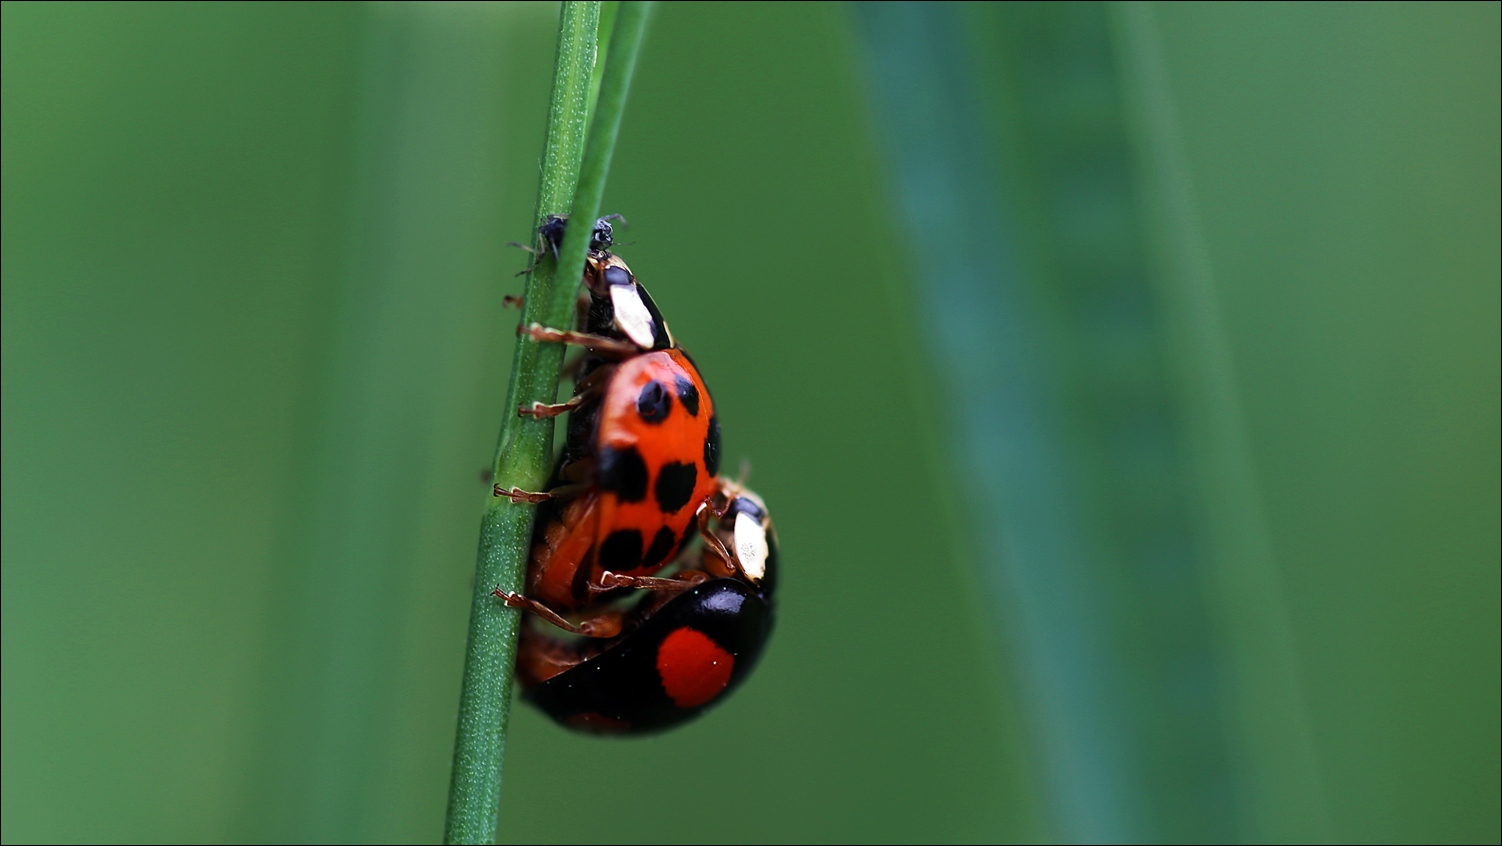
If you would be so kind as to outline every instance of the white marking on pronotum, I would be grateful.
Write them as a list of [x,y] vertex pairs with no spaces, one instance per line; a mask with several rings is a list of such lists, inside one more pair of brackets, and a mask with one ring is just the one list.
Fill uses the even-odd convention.
[[634,285],[610,285],[610,294],[616,323],[632,342],[643,349],[650,349],[653,345],[655,337],[655,324],[649,311],[642,301],[638,288]]
[[740,512],[736,516],[734,535],[736,554],[741,571],[753,581],[758,582],[765,576],[769,551],[765,529],[759,521],[744,512]]

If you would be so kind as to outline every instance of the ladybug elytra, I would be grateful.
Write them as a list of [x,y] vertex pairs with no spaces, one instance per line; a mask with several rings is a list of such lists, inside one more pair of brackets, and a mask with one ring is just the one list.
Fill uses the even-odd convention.
[[[548,627],[524,626],[517,668],[528,698],[564,725],[592,732],[639,732],[664,728],[692,717],[733,689],[757,661],[771,627],[777,541],[764,505],[751,491],[719,479],[720,430],[711,395],[694,362],[677,344],[659,310],[624,261],[607,251],[614,241],[608,217],[596,222],[587,256],[576,332],[533,325],[518,330],[538,340],[582,345],[587,353],[577,362],[574,395],[566,402],[520,408],[521,414],[550,418],[570,411],[567,436],[545,494],[495,488],[495,495],[539,503],[523,596],[496,589],[495,596],[581,638],[569,638]],[[567,220],[551,216],[540,229],[544,247],[557,254]],[[703,539],[699,565],[657,575],[676,562],[695,534]]]
[[583,490],[567,500],[550,499],[538,509],[526,581],[527,595],[562,613],[587,607],[613,589],[628,585],[628,578],[650,576],[674,560],[684,541],[697,533],[696,514],[716,490],[719,458],[719,427],[707,388],[689,359],[680,350],[663,350],[640,355],[593,371],[609,375],[597,401],[569,421],[569,442],[555,470],[555,484],[581,483]]
[[[773,625],[773,597],[777,564],[777,539],[764,505],[754,494],[741,488],[717,520],[714,533],[718,543],[704,545],[702,569],[679,574],[703,580],[675,594],[645,597],[626,621],[626,632],[607,642],[589,639],[565,641],[530,628],[523,632],[518,669],[528,699],[560,723],[577,730],[605,734],[643,733],[665,729],[697,716],[734,690],[758,662]],[[721,550],[728,550],[735,561],[728,564]]]

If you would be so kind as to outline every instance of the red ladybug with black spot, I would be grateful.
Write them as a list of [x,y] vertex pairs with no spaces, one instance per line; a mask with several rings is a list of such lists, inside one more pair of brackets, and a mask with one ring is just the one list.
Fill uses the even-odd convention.
[[[611,609],[574,624],[561,615],[590,609],[622,588],[673,589],[682,585],[652,576],[676,558],[685,540],[698,533],[698,512],[718,489],[720,431],[711,395],[692,360],[677,345],[654,303],[623,261],[602,249],[591,249],[586,266],[585,286],[590,295],[581,333],[530,327],[534,338],[582,344],[591,351],[582,361],[574,395],[566,404],[532,406],[521,413],[550,417],[571,410],[567,439],[546,494],[496,490],[496,494],[539,502],[524,595],[495,591],[507,604],[528,609],[561,627],[595,637],[609,637],[620,631],[621,615]],[[608,220],[596,224],[593,247],[610,244]]]
[[[719,428],[708,392],[688,358],[676,349],[639,355],[615,365],[599,403],[571,422],[571,439],[585,443],[583,454],[564,452],[553,480],[561,488],[580,478],[580,488],[569,499],[552,498],[538,509],[526,578],[526,597],[561,613],[590,608],[621,587],[673,588],[651,577],[676,558],[684,542],[699,532],[698,513],[718,488]],[[610,613],[583,626],[589,635],[610,635]]]
[[773,626],[773,597],[778,557],[776,535],[764,504],[754,493],[728,484],[720,496],[729,498],[702,553],[702,569],[679,574],[682,580],[698,582],[683,591],[646,596],[629,615],[625,633],[606,641],[587,639],[565,641],[532,628],[523,632],[517,671],[528,699],[556,721],[578,731],[606,734],[647,733],[666,729],[693,718],[730,694],[748,676],[760,657]]

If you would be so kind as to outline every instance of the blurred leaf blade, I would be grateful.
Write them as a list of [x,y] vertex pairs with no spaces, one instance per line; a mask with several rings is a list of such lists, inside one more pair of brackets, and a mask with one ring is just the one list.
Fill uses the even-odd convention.
[[490,276],[500,256],[492,233],[500,191],[494,153],[503,127],[498,57],[508,13],[494,8],[393,3],[367,5],[343,239],[344,249],[329,348],[308,421],[309,459],[279,574],[278,613],[272,625],[267,694],[271,703],[241,825],[260,840],[376,840],[388,828],[391,786],[378,762],[393,756],[403,743],[400,722],[407,703],[400,657],[408,598],[427,558],[431,523],[451,501],[452,481],[433,477],[433,468],[464,457],[451,452],[466,395],[484,339]]
[[1184,149],[1154,9],[1148,2],[1114,4],[1113,20],[1127,100],[1138,147],[1150,246],[1158,264],[1154,277],[1164,309],[1188,444],[1194,457],[1201,514],[1207,540],[1206,568],[1224,636],[1228,674],[1233,683],[1234,742],[1249,819],[1246,837],[1256,840],[1330,840],[1330,829],[1318,751],[1306,703],[1304,680],[1282,583],[1269,536],[1210,259]]
[[[1032,706],[1039,769],[1065,839],[1230,839],[1265,836],[1267,774],[1310,772],[1299,760],[1314,748],[1308,732],[1249,741],[1244,718],[1258,699],[1237,697],[1251,653],[1272,658],[1266,687],[1288,691],[1282,718],[1300,724],[1295,664],[1285,624],[1282,649],[1224,645],[1220,632],[1240,615],[1275,621],[1282,603],[1275,587],[1242,592],[1240,610],[1207,600],[1219,578],[1210,561],[1264,551],[1253,569],[1272,574],[1247,471],[1194,475],[1196,439],[1208,430],[1222,455],[1245,450],[1215,322],[1200,309],[1185,341],[1182,292],[1159,284],[1157,231],[1142,221],[1141,208],[1165,174],[1138,164],[1137,97],[1124,97],[1116,53],[1131,65],[1137,44],[1119,45],[1118,22],[1101,3],[915,7],[901,24],[899,6],[863,5],[877,104],[884,105],[908,226],[928,249],[918,257],[931,311],[929,335],[960,416],[957,462],[975,495],[970,508],[986,548],[995,608]],[[1184,364],[1206,362],[1222,401],[1212,412],[1182,396]],[[1198,509],[1208,485],[1225,512],[1241,514],[1239,534],[1229,539]],[[1245,750],[1283,745],[1277,767],[1250,764]],[[1009,343],[985,337],[959,309],[968,307]],[[1283,832],[1322,832],[1315,812]],[[1319,802],[1305,778],[1282,792]],[[1018,453],[993,468],[983,456]],[[1044,500],[1051,522],[1027,510]],[[1090,679],[1089,684],[1060,685],[1059,678]],[[1009,426],[1005,409],[1028,425]]]
[[898,198],[915,245],[927,316],[925,326],[939,369],[947,373],[957,433],[955,462],[965,473],[994,611],[1013,649],[1035,733],[1038,761],[1059,836],[1069,840],[1113,841],[1149,838],[1144,802],[1138,793],[1130,731],[1108,704],[1125,699],[1108,647],[1103,596],[1089,585],[1088,563],[1093,554],[1060,411],[1049,391],[1057,378],[1047,337],[1049,320],[1019,281],[1026,271],[1015,228],[995,198],[1000,179],[975,116],[977,99],[957,10],[949,4],[867,3],[855,6],[867,49],[872,89],[893,153]]

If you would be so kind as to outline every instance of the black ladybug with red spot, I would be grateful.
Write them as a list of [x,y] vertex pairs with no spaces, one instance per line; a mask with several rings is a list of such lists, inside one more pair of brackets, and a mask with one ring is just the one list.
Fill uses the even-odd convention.
[[639,733],[663,730],[692,718],[729,694],[745,679],[758,661],[774,624],[773,598],[778,558],[776,535],[763,503],[754,493],[730,484],[719,496],[729,500],[713,527],[717,542],[704,544],[700,569],[679,572],[678,579],[698,583],[675,594],[653,594],[632,611],[623,634],[607,640],[565,640],[534,627],[523,633],[518,669],[528,699],[560,723],[577,730],[605,734]]
[[[707,386],[666,326],[654,302],[620,259],[606,250],[613,243],[609,217],[596,222],[586,265],[579,331],[524,327],[535,339],[585,345],[574,396],[566,403],[518,410],[541,417],[570,412],[569,437],[547,493],[495,490],[495,495],[542,503],[526,576],[527,596],[495,589],[503,602],[532,612],[521,634],[516,670],[526,698],[563,725],[586,732],[620,734],[662,730],[692,718],[733,691],[753,669],[771,632],[778,543],[764,503],[752,492],[717,477],[719,430]],[[620,485],[614,458],[623,449],[638,457],[640,486]],[[695,480],[682,486],[685,496],[664,497],[664,479],[680,468],[695,469]],[[545,248],[556,254],[566,220],[551,217],[540,230]],[[697,567],[674,562],[695,535],[702,539]],[[653,404],[639,398],[660,384]],[[654,477],[655,499],[642,493]]]

